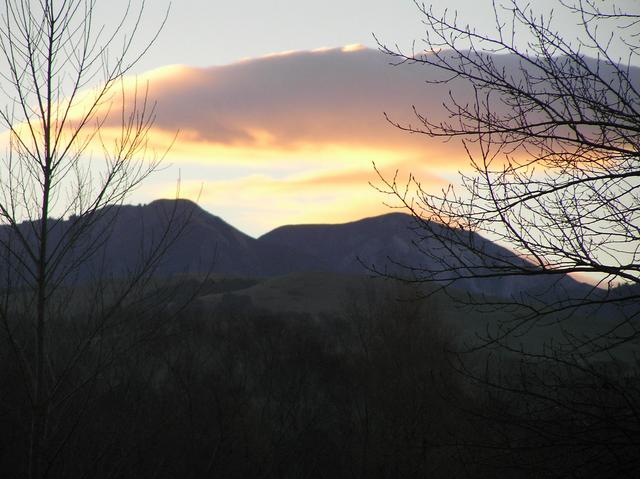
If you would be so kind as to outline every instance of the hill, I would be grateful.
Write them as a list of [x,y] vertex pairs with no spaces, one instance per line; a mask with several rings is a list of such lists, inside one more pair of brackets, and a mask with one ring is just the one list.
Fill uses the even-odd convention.
[[[156,274],[165,276],[180,273],[211,273],[230,276],[265,278],[295,273],[318,272],[346,274],[386,274],[414,278],[416,274],[441,270],[443,264],[455,267],[475,264],[473,255],[425,235],[410,215],[393,213],[342,224],[290,225],[278,228],[256,239],[249,236],[191,202],[184,200],[159,200],[146,205],[133,206],[127,205],[114,206],[90,218],[73,217],[55,222],[51,232],[51,261],[60,263],[60,277],[88,278],[100,276],[119,277],[137,273],[142,268],[150,268]],[[456,283],[456,287],[473,294],[507,297],[525,294],[546,295],[587,294],[591,288],[567,276],[552,278],[523,276],[515,278],[470,278]],[[514,258],[512,252],[474,233],[470,233],[478,247],[489,252],[495,258]],[[32,224],[24,222],[20,228],[24,235],[34,241]],[[446,283],[453,277],[446,271],[442,271],[434,277]],[[1,233],[8,238],[11,231],[5,226]],[[81,239],[69,248],[72,239],[77,236]],[[482,265],[475,265],[475,272],[482,271]],[[534,266],[520,259],[529,269]],[[437,229],[445,226],[431,225]]]

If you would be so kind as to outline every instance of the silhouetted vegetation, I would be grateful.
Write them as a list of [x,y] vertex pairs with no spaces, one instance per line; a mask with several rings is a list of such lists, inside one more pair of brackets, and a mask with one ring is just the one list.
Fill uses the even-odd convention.
[[[519,385],[525,376],[532,390],[544,394],[562,372],[542,362],[535,368],[508,357],[497,357],[484,385],[475,381],[477,370],[485,368],[486,351],[474,357],[453,355],[459,335],[440,319],[448,304],[435,300],[411,301],[394,289],[370,287],[351,292],[341,314],[272,313],[254,306],[238,287],[252,281],[228,280],[229,290],[214,307],[205,307],[198,301],[178,313],[169,307],[147,313],[133,303],[118,311],[119,325],[96,336],[60,389],[73,397],[58,408],[52,405],[45,474],[52,477],[492,477],[501,470],[513,477],[581,477],[612,472],[598,468],[613,455],[628,469],[638,454],[623,437],[612,437],[607,425],[629,419],[629,403],[639,397],[636,371],[616,363],[602,363],[597,375],[610,386],[604,394],[570,370],[571,387],[562,379],[557,385],[574,399],[574,410],[548,404],[543,409],[507,386],[510,377]],[[22,378],[11,362],[8,337],[1,335],[1,423],[0,464],[4,477],[22,477],[27,473],[29,400]],[[86,337],[89,323],[71,315],[53,327],[57,334],[48,360],[53,364],[68,361],[76,336]],[[581,428],[584,420],[600,417],[600,437],[593,438],[593,428]],[[560,444],[564,435],[583,432],[583,442]],[[587,409],[580,409],[586,394],[603,400],[600,410],[589,400]],[[203,291],[223,289],[225,282],[204,282]],[[493,374],[501,376],[496,389],[488,383]],[[632,420],[627,423],[629,434],[638,436]],[[518,423],[524,410],[529,414],[527,424]],[[608,449],[598,446],[604,438],[612,445]],[[503,441],[509,441],[510,453],[506,455]],[[494,421],[498,411],[505,422]],[[520,450],[518,438],[528,445]],[[474,370],[468,377],[458,372]]]
[[[155,120],[155,106],[148,101],[145,87],[132,93],[125,108],[124,78],[155,41],[164,21],[154,28],[142,27],[144,2],[127,2],[119,20],[110,26],[101,25],[94,0],[39,1],[5,0],[0,8],[0,87],[9,104],[0,107],[0,127],[7,131],[0,178],[0,324],[4,335],[3,366],[15,381],[20,404],[11,403],[9,420],[16,426],[8,431],[28,430],[27,436],[20,434],[14,441],[27,441],[29,447],[10,457],[21,470],[19,477],[38,479],[51,475],[51,463],[79,441],[77,421],[93,414],[93,403],[104,369],[117,361],[117,349],[100,349],[111,344],[108,336],[125,334],[131,308],[150,281],[161,257],[184,228],[187,216],[176,222],[176,207],[158,208],[161,226],[137,245],[127,244],[125,250],[136,253],[117,283],[111,280],[115,273],[105,268],[104,246],[115,241],[114,228],[119,207],[137,186],[159,168],[163,154],[152,153],[146,137]],[[119,111],[115,123],[109,119],[113,107]],[[118,96],[123,104],[115,108]],[[55,217],[69,217],[66,223]],[[109,139],[106,130],[115,134]],[[88,292],[89,283],[96,287]]]
[[[425,31],[420,51],[379,45],[394,63],[427,68],[427,83],[446,85],[451,93],[442,101],[449,118],[441,121],[414,107],[415,123],[394,123],[399,129],[448,141],[460,139],[469,158],[469,168],[461,173],[458,183],[438,192],[423,187],[419,178],[381,178],[381,190],[395,198],[415,216],[419,237],[415,248],[431,261],[426,268],[415,262],[405,263],[405,272],[395,276],[415,282],[458,286],[470,281],[490,283],[496,278],[515,282],[537,277],[547,283],[542,293],[517,288],[495,301],[480,295],[463,299],[475,309],[511,312],[493,324],[488,324],[479,344],[471,345],[470,352],[482,347],[487,356],[481,368],[460,363],[459,372],[477,388],[476,398],[486,397],[486,407],[481,407],[487,424],[497,436],[470,438],[468,445],[494,451],[494,467],[513,467],[539,477],[616,477],[637,475],[640,438],[638,371],[640,332],[637,286],[640,281],[639,204],[640,148],[638,42],[639,11],[622,1],[561,0],[554,11],[543,12],[532,2],[512,0],[493,4],[493,26],[465,24],[455,12],[416,2]],[[590,273],[600,286],[580,291],[566,284],[567,273]],[[476,240],[481,235],[509,245],[518,254],[506,256]],[[531,337],[546,329],[550,331],[545,341],[531,341]],[[422,247],[427,241],[440,243],[437,248]]]
[[[102,333],[83,354],[81,369],[74,370],[67,384],[72,387],[84,382],[84,391],[59,411],[52,407],[51,424],[61,420],[46,461],[50,477],[201,477],[214,474],[223,477],[287,477],[414,476],[456,468],[452,450],[445,453],[435,446],[457,420],[438,391],[455,387],[438,383],[449,376],[443,350],[450,339],[434,314],[426,314],[415,304],[376,300],[376,304],[350,304],[343,316],[317,318],[306,314],[269,313],[255,309],[245,297],[227,294],[213,312],[194,309],[168,321],[157,311],[153,318],[122,308],[121,317],[134,316],[136,321],[122,321],[117,329]],[[28,417],[28,395],[8,356],[2,359],[2,419],[4,431],[1,466],[18,478],[25,474],[29,430],[23,426]],[[79,334],[80,318],[68,318],[54,329],[59,334],[49,360],[55,363],[69,354],[65,339]],[[10,350],[7,338],[3,336],[2,352]]]

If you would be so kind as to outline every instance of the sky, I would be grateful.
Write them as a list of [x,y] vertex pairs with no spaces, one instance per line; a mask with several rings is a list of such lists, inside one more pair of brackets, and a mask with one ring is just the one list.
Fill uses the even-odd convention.
[[[235,2],[225,1],[173,0],[167,20],[158,41],[134,69],[139,79],[149,80],[152,93],[158,101],[158,124],[164,135],[156,135],[156,144],[164,146],[174,131],[181,130],[165,162],[165,169],[143,184],[132,198],[132,202],[146,202],[156,197],[175,196],[178,176],[180,180],[180,196],[197,200],[201,206],[254,237],[282,224],[348,221],[389,211],[388,198],[369,184],[379,181],[373,163],[388,177],[398,169],[404,174],[417,173],[432,186],[440,188],[456,177],[457,167],[426,155],[421,140],[398,132],[384,120],[383,112],[393,110],[398,117],[409,118],[412,103],[423,94],[423,78],[395,71],[382,56],[376,54],[374,34],[384,41],[408,46],[420,38],[422,29],[417,9],[411,0],[330,0],[319,2],[280,0]],[[161,23],[169,1],[157,0],[146,5],[145,34]],[[248,129],[261,140],[244,141],[238,130]],[[122,0],[111,1],[105,14],[113,16]],[[468,2],[449,2],[449,7],[469,11]],[[490,10],[473,18],[491,22]],[[440,145],[434,151],[451,150]],[[286,56],[278,56],[284,52],[299,52]],[[460,148],[456,155],[465,156]]]
[[[416,7],[412,0],[324,0],[320,2],[305,0],[249,0],[241,1],[219,0],[154,0],[147,3],[146,25],[149,30],[160,24],[168,6],[170,10],[164,29],[155,46],[141,61],[136,70],[143,71],[169,64],[182,64],[197,66],[223,65],[247,58],[255,58],[274,53],[295,50],[311,50],[323,47],[340,47],[351,44],[362,44],[375,48],[374,35],[407,45],[421,36],[422,30]],[[116,12],[121,12],[128,0],[111,0],[106,7],[103,18],[115,18]],[[446,3],[452,8],[469,9],[469,1],[454,0]],[[488,9],[482,16],[484,22],[489,22],[491,18]]]
[[[428,190],[436,191],[457,180],[458,171],[467,169],[468,159],[460,143],[447,143],[401,132],[385,121],[384,113],[405,124],[415,120],[412,116],[413,104],[436,118],[445,118],[441,103],[448,91],[424,85],[429,73],[418,68],[389,66],[389,59],[377,52],[373,33],[384,43],[409,49],[414,41],[419,47],[423,30],[418,9],[412,0],[249,0],[245,1],[195,0],[147,0],[138,43],[153,36],[169,12],[159,37],[133,69],[127,83],[130,93],[136,85],[149,85],[150,98],[157,102],[157,119],[149,137],[151,146],[161,153],[172,144],[161,169],[138,188],[128,201],[139,204],[176,195],[195,200],[205,209],[254,237],[283,224],[348,221],[391,211],[387,203],[394,200],[376,190],[380,182],[374,163],[384,178],[391,178],[397,170],[401,179],[413,173]],[[490,0],[447,0],[446,8],[457,11],[461,22],[467,21],[483,31],[490,31],[494,20]],[[126,7],[127,0],[98,1],[96,19],[108,26],[115,24]],[[558,2],[542,0],[535,2],[542,14]],[[563,22],[563,29],[570,35],[571,22]],[[105,136],[114,125],[105,124]]]

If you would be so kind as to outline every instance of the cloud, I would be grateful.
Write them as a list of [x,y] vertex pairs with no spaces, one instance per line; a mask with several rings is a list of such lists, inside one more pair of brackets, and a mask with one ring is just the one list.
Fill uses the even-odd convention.
[[[269,148],[282,150],[301,149],[319,145],[365,146],[394,150],[420,150],[430,143],[437,149],[453,152],[460,149],[438,141],[427,142],[422,135],[410,135],[395,128],[385,119],[384,113],[403,123],[417,123],[411,108],[415,104],[422,112],[430,112],[443,118],[442,102],[448,87],[437,84],[425,89],[424,72],[404,65],[395,67],[389,66],[389,58],[376,51],[359,46],[349,46],[338,49],[326,49],[278,54],[243,61],[229,65],[205,68],[171,67],[152,72],[138,79],[138,90],[149,80],[149,98],[157,102],[156,128],[170,133],[180,130],[182,142],[239,148]],[[113,105],[113,112],[121,111],[120,105]],[[131,92],[126,96],[131,102],[134,96]],[[128,90],[134,89],[130,79]],[[113,114],[113,123],[120,120]]]

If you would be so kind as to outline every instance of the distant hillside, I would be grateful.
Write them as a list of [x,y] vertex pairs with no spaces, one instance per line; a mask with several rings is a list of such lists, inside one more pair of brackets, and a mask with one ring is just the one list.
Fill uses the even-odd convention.
[[[112,237],[108,244],[107,256],[124,271],[129,265],[134,265],[139,258],[139,252],[149,247],[148,243],[158,243],[164,231],[169,231],[169,246],[158,266],[158,272],[164,274],[174,274],[180,272],[213,272],[219,274],[243,276],[271,276],[290,270],[288,252],[280,245],[263,244],[226,223],[220,218],[205,211],[194,203],[184,200],[160,200],[141,207],[120,207],[124,215],[119,215],[115,222]],[[296,265],[304,269],[312,269],[316,266],[313,260],[302,255],[296,255]]]
[[[409,278],[425,276],[425,272],[433,272],[438,279],[449,281],[455,276],[450,270],[467,265],[476,265],[475,273],[487,272],[474,255],[454,245],[444,245],[426,234],[409,214],[398,213],[384,215],[338,225],[295,225],[280,227],[260,237],[259,241],[274,245],[283,245],[317,259],[324,267],[324,271],[347,273],[377,272]],[[588,292],[589,288],[568,276],[547,278],[522,276],[522,277],[467,279],[456,282],[456,286],[473,293],[504,297],[530,292],[537,295],[562,294],[579,294]],[[460,233],[471,237],[478,250],[487,252],[494,258],[520,261],[525,267],[534,268],[525,261],[514,257],[514,253],[474,233]],[[441,230],[446,227],[430,224],[434,230]]]
[[[93,219],[73,217],[55,222],[51,234],[53,256],[63,251],[67,240],[83,228],[82,240],[62,265],[74,276],[89,277],[100,275],[124,276],[135,272],[150,259],[158,259],[153,263],[154,273],[165,275],[187,272],[220,274],[247,277],[271,277],[293,273],[314,272],[369,274],[375,271],[404,275],[412,274],[411,268],[427,271],[439,268],[438,260],[445,260],[449,265],[471,264],[475,259],[464,251],[448,250],[432,238],[422,236],[411,216],[399,212],[342,224],[300,225],[282,226],[255,240],[191,202],[184,200],[159,200],[143,206],[113,206]],[[504,297],[533,291],[537,294],[563,290],[575,292],[588,289],[569,277],[552,279],[523,277],[516,278],[466,279],[456,286],[472,293]],[[513,257],[513,253],[475,234],[473,238],[479,248],[491,252],[494,257]],[[33,236],[32,224],[26,223],[21,226],[25,234]],[[5,227],[1,233],[7,235],[9,230]]]
[[[99,212],[92,217],[73,216],[65,220],[52,220],[49,234],[51,263],[57,263],[63,277],[86,278],[101,276],[124,276],[133,274],[143,267],[150,267],[156,274],[167,275],[186,272],[210,273],[251,277],[271,276],[298,269],[311,270],[319,268],[314,260],[301,253],[292,256],[288,247],[262,243],[231,226],[218,217],[206,212],[194,203],[186,200],[158,200],[146,205],[116,205]],[[0,239],[15,244],[16,256],[28,260],[28,253],[20,247],[16,236],[11,237],[11,229],[0,226]],[[20,233],[32,243],[36,243],[35,228],[31,222],[20,224]],[[74,237],[79,238],[72,249],[68,247]]]

